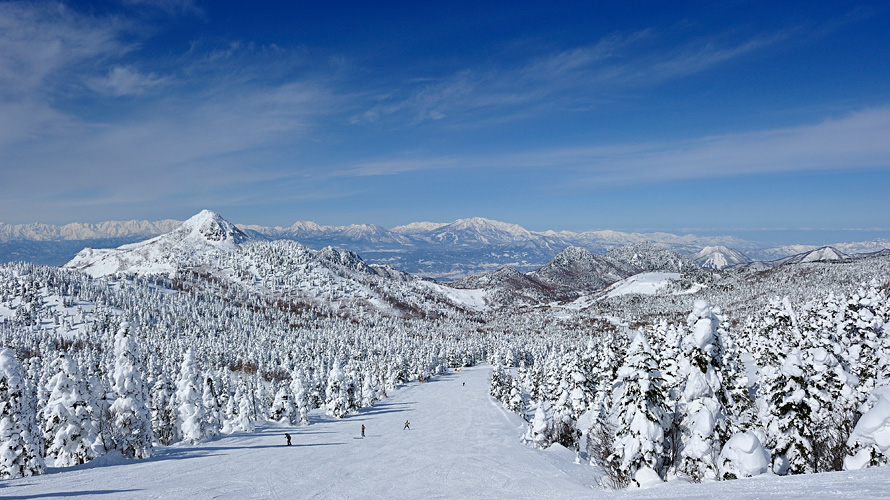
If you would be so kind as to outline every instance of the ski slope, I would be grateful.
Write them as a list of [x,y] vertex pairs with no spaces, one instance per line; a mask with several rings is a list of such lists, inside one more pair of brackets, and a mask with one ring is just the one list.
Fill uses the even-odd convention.
[[[312,425],[304,427],[261,425],[254,434],[234,434],[207,443],[157,448],[154,458],[139,461],[108,457],[70,469],[50,469],[48,475],[0,482],[0,499],[20,499],[70,497],[82,499],[234,498],[349,498],[353,499],[414,498],[500,498],[523,499],[578,498],[773,498],[835,499],[890,498],[890,468],[792,477],[764,477],[712,484],[668,484],[649,490],[609,492],[596,489],[596,468],[573,463],[574,454],[558,446],[542,451],[525,447],[518,439],[524,429],[522,418],[505,411],[488,396],[489,366],[465,369],[424,383],[405,386],[374,407],[340,421],[316,412],[312,416]],[[285,447],[284,432],[292,434],[293,447]],[[363,423],[368,437],[357,440]],[[405,420],[411,421],[411,430],[402,430]]]

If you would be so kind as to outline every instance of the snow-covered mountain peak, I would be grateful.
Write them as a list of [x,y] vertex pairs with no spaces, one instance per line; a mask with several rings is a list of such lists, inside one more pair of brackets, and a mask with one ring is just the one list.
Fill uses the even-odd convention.
[[414,222],[404,225],[394,227],[389,230],[393,232],[407,235],[419,233],[430,232],[449,224],[447,223],[440,223],[424,221],[422,222]]
[[532,240],[534,235],[521,226],[478,217],[459,219],[435,230],[431,233],[433,241],[450,243],[459,245],[474,244],[496,245],[498,244]]
[[693,256],[694,262],[703,268],[718,269],[722,269],[739,265],[745,265],[752,260],[740,252],[721,245],[715,246],[707,246]]
[[584,290],[596,290],[630,275],[634,274],[638,270],[603,256],[596,255],[584,248],[573,246],[566,248],[540,269],[530,272],[529,276],[556,288],[567,291]]
[[215,212],[208,210],[203,210],[186,221],[173,233],[179,233],[183,235],[183,239],[199,239],[219,247],[232,248],[236,245],[250,240],[249,236]]
[[801,262],[818,262],[842,260],[847,258],[848,256],[831,246],[823,246],[807,253]]
[[140,242],[121,246],[114,249],[84,249],[62,267],[80,270],[97,277],[118,273],[157,274],[171,274],[187,260],[200,260],[210,252],[231,252],[240,245],[252,240],[249,236],[215,212],[204,210],[182,223],[182,224],[171,232]]
[[449,225],[455,229],[468,230],[470,229],[482,232],[497,232],[508,233],[517,236],[530,236],[530,232],[521,226],[514,224],[507,223],[479,217],[471,217],[473,218],[459,219]]
[[291,225],[288,229],[293,233],[308,232],[316,232],[321,233],[330,228],[329,226],[323,226],[315,222],[311,221],[297,221]]

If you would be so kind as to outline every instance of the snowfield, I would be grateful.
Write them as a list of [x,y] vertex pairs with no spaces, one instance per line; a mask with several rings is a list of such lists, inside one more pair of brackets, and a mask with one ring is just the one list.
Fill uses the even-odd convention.
[[606,297],[610,298],[630,294],[634,294],[653,295],[660,289],[668,285],[673,280],[677,280],[681,277],[680,273],[650,272],[638,274],[625,279],[614,284],[607,288]]
[[[182,444],[156,448],[152,459],[130,460],[112,456],[71,468],[51,468],[47,475],[0,482],[0,498],[10,499],[73,497],[83,499],[234,498],[530,498],[593,498],[660,499],[762,498],[839,499],[890,498],[890,468],[782,477],[767,475],[754,478],[707,484],[668,483],[648,490],[608,491],[598,489],[596,468],[574,462],[574,454],[557,445],[542,451],[524,446],[519,439],[525,428],[522,418],[505,410],[488,395],[490,367],[481,366],[443,375],[425,383],[405,385],[375,406],[340,421],[316,411],[311,416],[312,425],[304,427],[273,424],[259,425],[253,434],[238,433],[197,445]],[[285,447],[284,432],[292,434],[293,447]],[[366,439],[359,439],[361,424],[366,426]],[[404,421],[410,421],[411,430],[403,430]]]

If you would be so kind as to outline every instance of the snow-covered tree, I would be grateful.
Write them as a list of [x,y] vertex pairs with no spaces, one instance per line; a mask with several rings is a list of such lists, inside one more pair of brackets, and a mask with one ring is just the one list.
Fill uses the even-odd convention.
[[548,414],[548,410],[546,402],[542,402],[535,410],[534,416],[529,423],[527,431],[524,437],[525,441],[532,443],[537,447],[541,449],[547,448],[554,442],[552,434],[552,422]]
[[688,320],[693,330],[683,343],[686,356],[684,370],[687,374],[681,395],[681,418],[682,446],[680,452],[680,469],[695,480],[717,479],[719,475],[717,459],[722,449],[724,440],[729,437],[725,408],[728,400],[721,381],[723,349],[718,316],[706,300],[697,300]]
[[11,349],[3,348],[0,352],[0,479],[16,478],[42,474],[46,471],[43,458],[40,454],[41,442],[34,412],[35,401],[29,400],[22,367]]
[[250,391],[245,380],[242,377],[238,382],[235,394],[232,399],[235,406],[235,414],[233,419],[230,423],[230,432],[238,431],[249,432],[253,432],[255,429],[254,421],[251,415]]
[[294,424],[299,421],[299,415],[294,405],[293,398],[288,384],[282,384],[278,389],[275,394],[269,416],[272,420]]
[[152,453],[152,440],[151,417],[146,402],[148,395],[143,378],[138,346],[129,333],[129,324],[124,324],[117,333],[114,343],[115,362],[112,377],[112,388],[117,397],[110,407],[116,438],[116,446],[126,458],[149,458]]
[[42,411],[44,441],[46,446],[45,458],[54,458],[54,467],[65,467],[85,463],[99,456],[101,450],[95,448],[100,442],[97,429],[92,419],[89,406],[89,396],[76,360],[60,353],[58,358],[53,362],[52,367],[56,372],[47,384],[49,398]]
[[207,427],[206,410],[203,404],[202,394],[203,380],[196,364],[193,349],[188,349],[182,361],[175,397],[178,416],[177,422],[178,436],[191,443],[197,443],[207,439],[209,433]]
[[346,388],[347,382],[346,376],[341,369],[339,360],[335,360],[334,364],[329,373],[328,378],[328,383],[326,391],[325,409],[328,415],[338,418],[344,418],[347,414],[351,405],[348,396]]
[[613,448],[625,481],[648,482],[654,476],[663,478],[664,444],[665,396],[661,385],[662,381],[657,364],[642,330],[638,330],[628,350],[628,358],[618,371],[618,384],[612,393],[611,410],[611,423],[615,433]]
[[785,358],[780,367],[763,367],[761,381],[761,420],[765,426],[768,448],[772,450],[773,471],[778,474],[797,474],[808,473],[814,471],[813,458],[813,426],[811,399],[807,391],[807,385],[801,365],[800,351],[795,348]]
[[848,442],[849,454],[844,461],[844,470],[856,470],[868,467],[887,465],[890,461],[890,442],[887,438],[890,434],[890,386],[881,386],[875,389],[876,404],[861,417],[852,432]]
[[293,397],[293,403],[297,413],[296,420],[294,423],[299,423],[302,425],[309,425],[309,421],[308,416],[311,409],[302,371],[294,369],[291,374],[290,390]]
[[150,391],[149,404],[149,409],[151,413],[151,422],[153,434],[157,443],[165,446],[173,443],[176,439],[176,409],[174,405],[174,399],[175,387],[163,373],[155,382]]
[[202,402],[206,411],[206,438],[210,439],[218,435],[221,427],[221,406],[217,394],[216,384],[211,376],[205,376],[202,390]]

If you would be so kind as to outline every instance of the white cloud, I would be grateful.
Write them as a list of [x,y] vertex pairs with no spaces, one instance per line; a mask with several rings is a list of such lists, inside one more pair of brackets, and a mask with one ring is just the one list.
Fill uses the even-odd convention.
[[581,187],[655,183],[667,180],[697,179],[804,171],[834,171],[890,168],[890,106],[854,112],[840,118],[827,119],[817,124],[752,132],[720,135],[673,142],[626,144],[603,146],[580,146],[556,149],[532,150],[496,155],[426,157],[419,155],[405,155],[347,166],[334,170],[337,175],[394,175],[412,171],[451,169],[497,168],[506,169],[520,168],[545,170],[553,173],[554,178],[570,178],[573,187]]
[[167,83],[168,78],[159,77],[154,73],[144,74],[129,66],[115,66],[109,70],[108,74],[102,78],[92,79],[89,83],[90,87],[99,92],[107,93],[116,96],[141,95],[154,88],[159,87]]
[[540,57],[534,57],[515,67],[493,64],[482,67],[466,68],[445,77],[413,79],[403,86],[380,93],[387,96],[368,109],[352,117],[352,123],[376,122],[389,117],[409,125],[446,118],[473,123],[494,116],[525,116],[519,109],[540,106],[552,107],[561,101],[586,106],[592,101],[607,98],[610,92],[623,92],[630,88],[643,88],[702,72],[722,63],[766,48],[784,39],[785,34],[759,35],[733,42],[721,42],[717,37],[695,40],[679,46],[666,43],[663,38],[651,30],[643,30],[623,35],[610,35],[593,44],[556,52]]

